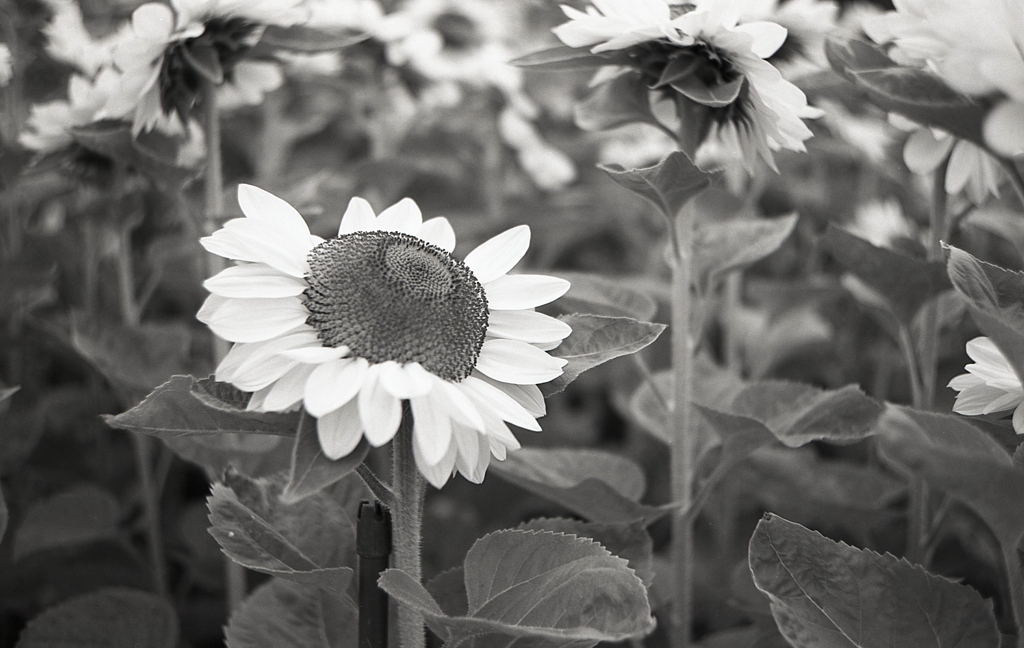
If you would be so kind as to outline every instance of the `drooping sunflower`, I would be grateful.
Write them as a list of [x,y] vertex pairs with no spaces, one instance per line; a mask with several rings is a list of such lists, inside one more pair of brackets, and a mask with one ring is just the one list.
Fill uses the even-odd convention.
[[565,294],[569,282],[545,275],[507,274],[526,253],[531,235],[528,226],[517,226],[481,244],[460,261],[452,255],[456,239],[450,224],[443,216],[424,221],[414,201],[407,198],[376,215],[367,201],[353,197],[342,218],[337,237],[326,240],[311,234],[301,215],[285,201],[252,186],[241,185],[238,199],[244,215],[200,241],[209,252],[240,262],[204,282],[211,294],[197,316],[217,335],[235,344],[216,370],[216,378],[253,393],[248,408],[259,411],[282,411],[300,407],[316,418],[319,438],[325,455],[334,460],[349,454],[364,436],[373,447],[387,444],[398,431],[405,400],[410,404],[414,454],[419,469],[432,484],[440,488],[456,470],[472,481],[481,482],[492,455],[503,460],[508,450],[520,447],[506,423],[536,431],[545,406],[538,384],[558,378],[566,361],[546,353],[572,332],[566,323],[533,310]]

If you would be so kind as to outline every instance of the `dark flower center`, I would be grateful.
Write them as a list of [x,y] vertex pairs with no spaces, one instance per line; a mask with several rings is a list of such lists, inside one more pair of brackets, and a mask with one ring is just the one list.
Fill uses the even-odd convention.
[[450,11],[439,14],[433,22],[434,29],[441,35],[444,48],[449,50],[464,51],[479,47],[483,42],[476,23],[468,17],[460,13]]
[[319,337],[327,347],[348,346],[354,356],[362,357],[373,363],[392,361],[400,363],[419,362],[425,369],[448,381],[457,382],[467,378],[475,366],[486,333],[489,312],[483,288],[470,269],[445,251],[414,236],[395,232],[361,231],[329,240],[315,247],[308,256],[310,274],[306,277],[309,287],[305,292],[305,306],[311,312],[306,322],[317,330]]

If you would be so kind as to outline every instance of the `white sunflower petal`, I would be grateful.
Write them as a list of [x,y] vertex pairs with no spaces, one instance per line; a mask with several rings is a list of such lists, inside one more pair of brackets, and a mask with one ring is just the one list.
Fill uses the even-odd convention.
[[403,365],[396,362],[389,361],[380,364],[379,379],[383,385],[391,394],[400,399],[407,399],[423,396],[430,392],[433,383],[430,379],[428,372],[418,363],[410,363]]
[[561,320],[530,310],[496,310],[489,313],[487,334],[496,337],[511,339],[531,343],[542,343],[560,341],[569,336],[572,330],[570,326]]
[[528,250],[530,239],[530,228],[526,224],[512,228],[486,241],[477,247],[467,255],[464,261],[481,283],[486,284],[500,277],[509,271],[521,260]]
[[320,364],[346,357],[350,353],[350,349],[346,346],[331,347],[317,346],[308,346],[300,348],[292,349],[280,352],[281,356],[306,364]]
[[[489,457],[489,446],[486,439],[481,439],[479,434],[475,431],[456,424],[453,428],[453,441],[457,451],[456,458],[456,468],[466,479],[474,483],[482,483],[485,471],[480,469],[480,453],[482,446]],[[486,469],[486,463],[482,468]]]
[[474,372],[473,375],[507,394],[522,406],[536,418],[546,415],[546,404],[540,388],[535,384],[516,385],[497,381],[479,372]]
[[443,459],[448,453],[452,438],[452,421],[444,406],[444,401],[429,394],[425,396],[410,399],[410,405],[412,410],[414,442],[419,449],[425,462],[430,465],[435,465]]
[[485,432],[486,426],[484,419],[481,415],[476,404],[465,394],[460,386],[435,377],[434,393],[441,394],[447,399],[453,419],[464,426],[471,428],[480,432]]
[[475,400],[488,407],[503,420],[528,430],[535,431],[541,431],[540,426],[528,411],[507,394],[493,386],[471,375],[460,384],[468,395]]
[[304,403],[307,412],[316,417],[322,416],[341,407],[354,399],[364,384],[364,380],[369,364],[364,358],[342,359],[317,365],[306,381]]
[[310,232],[307,224],[297,210],[284,200],[260,188],[246,184],[239,184],[238,189],[238,201],[243,213],[249,218],[288,228],[308,238]]
[[415,235],[424,240],[450,253],[454,250],[456,243],[456,235],[448,219],[444,217],[435,217],[424,222]]
[[442,460],[433,465],[428,463],[423,456],[418,444],[413,444],[414,459],[418,468],[428,482],[436,488],[441,489],[452,476],[456,459],[456,450],[454,446],[450,446],[448,452]]
[[308,271],[307,255],[312,246],[309,235],[296,237],[281,228],[262,222],[242,218],[230,221],[222,228],[211,235],[200,239],[201,244],[208,252],[230,259],[252,262],[261,262],[293,277],[302,278]]
[[262,410],[267,411],[287,411],[302,401],[305,385],[313,366],[297,364],[273,384],[264,400]]
[[950,380],[950,382],[946,386],[957,391],[961,391],[970,387],[984,384],[984,381],[980,378],[969,373],[959,375]]
[[301,347],[315,342],[315,335],[303,330],[297,330],[264,342],[235,344],[215,372],[217,380],[228,382],[245,391],[257,391],[270,385],[295,365],[295,361],[279,354],[283,351]]
[[370,444],[376,447],[382,446],[391,440],[397,431],[401,421],[402,413],[401,401],[388,392],[379,381],[378,365],[372,365],[366,372],[363,385],[358,395],[358,401],[360,417],[363,424],[365,435]]
[[485,340],[478,357],[476,369],[497,381],[514,384],[538,384],[550,381],[562,374],[562,369],[567,362],[565,359],[553,357],[531,345],[513,340],[492,339]]
[[402,200],[381,212],[376,218],[376,228],[382,231],[396,231],[413,235],[423,224],[421,210],[411,198],[403,198]]
[[982,413],[987,414],[1016,408],[1024,399],[1024,395],[1018,392],[1007,392],[988,403],[984,408]]
[[297,298],[278,298],[270,299],[256,298],[254,299],[228,299],[211,315],[201,320],[217,335],[231,342],[260,342],[279,336],[305,323],[309,315],[308,311]]
[[371,206],[365,199],[358,197],[353,197],[350,201],[348,206],[343,216],[339,227],[338,236],[349,234],[358,231],[371,231],[377,229],[376,221],[376,217]]
[[282,273],[267,265],[260,263],[247,263],[227,268],[203,282],[203,286],[212,293],[226,298],[269,298],[300,296],[308,286],[304,280]]
[[533,308],[550,302],[565,294],[570,286],[569,282],[563,279],[542,275],[504,275],[494,280],[484,286],[489,308],[493,311],[498,310],[517,310]]
[[351,400],[343,406],[318,418],[317,425],[318,437],[325,456],[332,460],[337,460],[351,453],[359,443],[363,435],[363,431],[359,415],[358,405],[355,400]]
[[968,388],[960,392],[954,401],[953,411],[963,415],[975,416],[984,414],[985,407],[991,402],[1004,394],[1004,391],[985,385],[979,385],[977,386]]
[[1014,431],[1019,435],[1024,435],[1024,402],[1014,410],[1012,418],[1012,423]]

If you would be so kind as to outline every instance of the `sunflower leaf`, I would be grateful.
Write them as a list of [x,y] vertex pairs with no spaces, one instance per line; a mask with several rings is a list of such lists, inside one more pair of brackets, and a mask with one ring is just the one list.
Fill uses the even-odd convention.
[[662,324],[640,321],[626,317],[611,317],[596,315],[574,314],[558,318],[572,326],[572,333],[550,354],[568,360],[560,376],[540,386],[544,395],[549,396],[562,391],[583,372],[615,358],[637,352],[654,342],[668,326]]
[[490,470],[502,478],[530,492],[550,500],[590,521],[601,523],[629,523],[640,520],[649,521],[659,518],[666,513],[666,509],[644,505],[638,502],[646,487],[644,475],[640,467],[628,459],[610,453],[582,448],[560,449],[524,448],[509,454],[505,461],[491,463]]
[[675,150],[654,166],[628,170],[606,166],[601,167],[614,181],[650,201],[669,219],[674,219],[685,204],[710,186],[714,176],[699,169],[686,154]]
[[577,312],[614,317],[631,317],[640,320],[649,320],[657,314],[658,304],[648,291],[644,290],[642,282],[650,280],[639,276],[637,281],[627,283],[626,279],[612,278],[590,273],[579,272],[557,271],[557,276],[570,282],[570,290],[554,304],[567,314]]
[[2,541],[4,537],[9,521],[9,511],[7,507],[5,499],[1,489],[0,492],[0,541]]
[[1024,273],[1007,270],[995,265],[979,260],[963,250],[950,246],[946,246],[948,273],[955,289],[965,301],[972,316],[982,331],[991,339],[1007,358],[1019,377],[1024,381]]
[[854,384],[835,390],[824,390],[802,383],[770,380],[749,383],[737,394],[730,409],[732,413],[760,421],[784,444],[790,447],[799,447],[812,441],[823,440],[833,443],[854,443],[875,433],[875,425],[883,411],[882,405],[865,394]]
[[646,123],[664,129],[664,125],[659,122],[651,110],[649,98],[649,88],[634,74],[623,74],[594,88],[586,98],[576,105],[575,114],[577,124],[582,130],[595,131],[606,130],[633,123]]
[[451,645],[486,646],[495,641],[525,643],[538,648],[580,648],[594,645],[601,641],[618,641],[646,636],[655,628],[645,587],[623,559],[613,555],[594,540],[559,533],[508,529],[492,533],[477,541],[466,556],[464,572],[468,610],[464,616],[454,616],[446,613],[427,589],[401,570],[391,569],[384,572],[379,581],[380,586],[402,604],[423,613],[430,627]]
[[838,262],[880,295],[885,301],[887,308],[901,325],[910,326],[916,313],[927,301],[951,287],[950,282],[942,263],[919,260],[903,254],[876,246],[831,224],[822,238],[822,244]]
[[350,597],[337,595],[314,587],[279,578],[273,578],[254,591],[231,617],[225,632],[227,648],[345,648],[356,645],[358,620],[356,608]]
[[883,555],[830,540],[815,532],[771,514],[766,514],[757,527],[749,544],[749,562],[756,586],[769,597],[772,613],[781,632],[792,645],[802,648],[826,646],[837,648],[880,648],[892,645],[943,648],[961,646],[998,647],[1000,638],[993,615],[991,602],[985,600],[973,589],[927,572],[921,567],[888,554]]
[[[72,128],[71,133],[77,143],[84,148],[112,159],[117,163],[137,171],[151,180],[163,189],[173,193],[179,191],[196,176],[198,169],[178,164],[178,150],[185,145],[184,139],[168,138],[159,134],[148,134],[138,140],[132,136],[130,123],[113,120],[102,120],[85,125]],[[171,151],[165,146],[155,147],[152,142],[159,139],[174,143]]]
[[282,436],[294,436],[298,417],[297,413],[269,413],[249,412],[222,401],[221,405],[211,406],[215,395],[208,392],[204,382],[189,376],[174,376],[147,396],[142,402],[126,412],[113,416],[104,416],[104,420],[112,427],[163,438],[197,435],[214,435],[226,433],[251,434],[266,434]]
[[885,110],[895,112],[924,125],[942,128],[956,136],[985,146],[982,134],[982,126],[989,108],[986,102],[976,100],[956,92],[937,76],[925,70],[899,66],[878,47],[861,39],[843,40],[831,38],[825,43],[826,54],[833,69],[860,88],[872,103]]
[[563,45],[553,47],[528,54],[512,60],[508,64],[519,67],[527,67],[542,70],[559,70],[590,69],[610,64],[608,57],[592,54],[587,48],[574,48]]
[[212,526],[211,533],[231,559],[245,567],[323,589],[340,596],[346,596],[353,576],[350,565],[355,563],[355,523],[352,516],[360,499],[368,497],[358,479],[349,481],[332,493],[322,492],[288,505],[280,499],[285,484],[283,476],[254,480],[229,469],[221,482],[213,485],[208,502]]
[[730,82],[713,86],[708,86],[695,75],[690,75],[674,80],[670,83],[671,87],[692,101],[703,106],[712,107],[724,107],[736,101],[746,80],[742,76]]
[[646,587],[650,587],[655,575],[653,553],[653,542],[642,522],[634,522],[627,524],[603,524],[564,518],[538,518],[518,525],[517,529],[531,531],[547,531],[584,537],[593,539],[614,554],[628,561],[630,567],[642,581]]
[[[270,25],[265,29],[256,49],[261,51],[265,48],[269,50],[282,49],[297,52],[311,53],[331,51],[341,49],[367,40],[371,36],[364,32],[354,30],[328,31],[301,25],[286,27],[275,25]],[[263,52],[254,50],[255,55]]]
[[108,491],[92,484],[83,484],[38,502],[29,509],[14,535],[13,560],[18,561],[33,553],[58,548],[79,545],[101,540],[112,540],[118,538],[118,524],[120,517],[120,507],[115,497]]
[[178,644],[178,622],[174,608],[159,596],[140,590],[119,587],[101,589],[66,601],[45,611],[30,622],[21,633],[17,648],[51,648],[55,646],[102,646],[110,648],[175,648]]
[[778,219],[737,220],[698,224],[694,243],[695,257],[694,265],[697,284],[706,295],[718,281],[726,272],[746,267],[770,255],[779,249],[795,228],[799,215],[793,214]]
[[318,436],[315,419],[306,415],[300,425],[293,447],[289,472],[288,481],[281,496],[285,503],[294,503],[319,492],[353,472],[363,460],[369,452],[369,445],[364,437],[352,452],[338,460],[331,460],[324,455]]

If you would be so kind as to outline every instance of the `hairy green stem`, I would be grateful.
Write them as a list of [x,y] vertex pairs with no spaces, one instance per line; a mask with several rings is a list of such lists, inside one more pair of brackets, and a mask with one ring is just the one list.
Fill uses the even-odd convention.
[[[936,386],[938,355],[937,350],[941,316],[938,300],[933,298],[925,305],[924,322],[920,347],[920,360],[919,365],[921,374],[922,402],[920,406],[924,409],[933,409]],[[929,239],[927,259],[932,262],[941,262],[943,258],[941,243],[946,234],[948,224],[947,197],[945,183],[949,161],[947,157],[934,172],[931,200]]]
[[672,563],[672,608],[669,627],[670,645],[674,648],[688,648],[691,640],[693,596],[692,574],[694,543],[693,516],[689,514],[692,505],[695,441],[692,430],[693,340],[690,331],[690,323],[693,306],[691,288],[695,213],[689,204],[680,210],[670,229],[674,254],[672,273],[671,302],[672,306],[671,327],[673,390],[671,465],[671,484],[672,500],[676,507],[672,515],[671,559]]
[[[223,186],[223,166],[221,144],[221,127],[217,93],[217,86],[208,80],[202,79],[201,96],[204,114],[206,161],[204,181],[204,234],[210,235],[219,228],[224,215]],[[207,253],[206,258],[207,275],[211,277],[227,267],[224,259],[220,256]],[[213,350],[214,362],[218,363],[227,353],[231,345],[226,341],[213,334]]]
[[[402,422],[392,442],[393,460],[392,490],[394,495],[393,536],[394,541],[393,566],[405,572],[418,582],[422,581],[421,556],[421,535],[425,488],[425,482],[415,463],[413,452],[412,419],[411,412],[407,406],[403,413]],[[400,605],[398,611],[399,647],[404,648],[425,648],[426,641],[423,616],[409,608]]]

